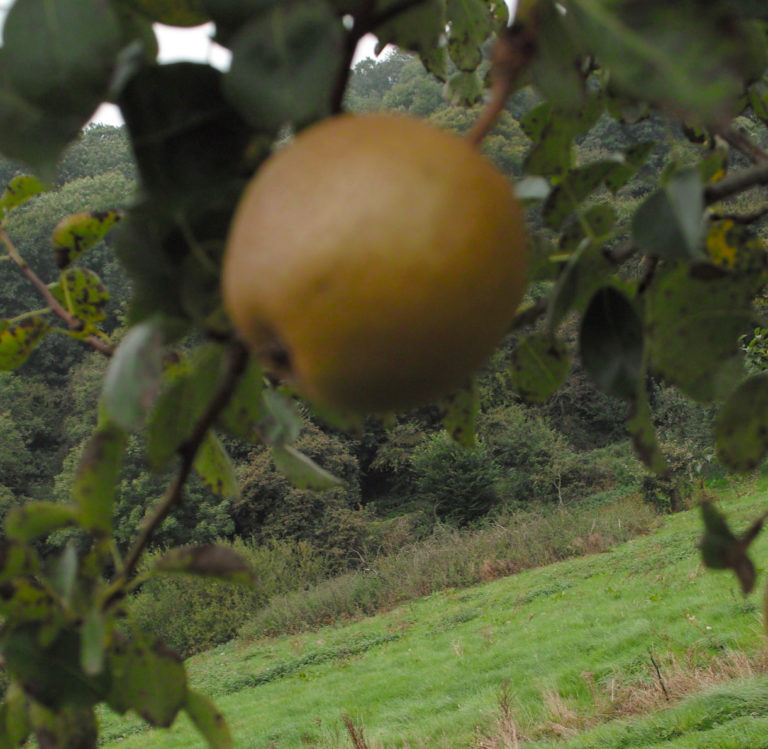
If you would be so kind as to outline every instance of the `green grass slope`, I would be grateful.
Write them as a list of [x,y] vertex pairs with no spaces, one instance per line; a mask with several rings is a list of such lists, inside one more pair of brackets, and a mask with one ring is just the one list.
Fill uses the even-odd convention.
[[[768,747],[768,674],[759,592],[745,598],[731,572],[713,573],[702,568],[696,546],[702,530],[698,511],[668,517],[658,531],[602,554],[583,557],[525,572],[474,588],[437,593],[376,617],[318,631],[249,643],[236,641],[190,660],[192,685],[213,697],[231,724],[237,748],[351,747],[341,716],[347,716],[364,731],[369,747],[474,747],[484,749],[503,747],[595,749]],[[147,731],[139,721],[103,714],[102,738],[109,747],[203,747],[202,742],[184,717],[168,731]],[[766,507],[768,482],[741,497],[725,489],[720,502],[738,529]],[[756,541],[752,557],[759,563],[768,557],[768,533]]]

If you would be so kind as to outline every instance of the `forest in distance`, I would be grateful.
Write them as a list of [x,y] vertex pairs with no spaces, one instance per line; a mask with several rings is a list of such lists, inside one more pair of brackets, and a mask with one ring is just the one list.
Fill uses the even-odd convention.
[[[344,482],[342,487],[322,492],[296,488],[274,468],[268,449],[231,440],[226,445],[236,465],[242,496],[233,499],[213,494],[199,478],[190,481],[187,501],[157,530],[153,549],[226,540],[257,555],[268,550],[292,567],[297,589],[330,576],[366,568],[377,557],[457,528],[467,533],[521,513],[636,495],[658,512],[682,510],[703,480],[725,474],[711,447],[713,407],[694,404],[659,381],[650,385],[652,414],[671,473],[661,478],[652,475],[636,460],[625,426],[626,406],[600,392],[576,363],[567,384],[543,405],[523,402],[510,379],[510,359],[516,340],[513,334],[480,374],[476,447],[456,446],[444,432],[438,410],[428,406],[398,417],[389,425],[370,418],[360,434],[333,427],[304,404],[299,406],[304,425],[296,447]],[[18,371],[3,373],[0,394],[0,514],[34,500],[67,501],[83,449],[96,423],[93,408],[108,361],[65,336],[49,335]],[[91,124],[65,154],[56,177],[56,187],[15,210],[6,227],[24,258],[44,280],[56,278],[56,261],[48,236],[61,217],[84,208],[96,211],[123,207],[132,199],[137,173],[124,129]],[[445,101],[441,84],[429,76],[419,60],[400,51],[357,64],[349,86],[346,105],[354,111],[389,110],[424,117],[444,128],[466,132],[478,110],[458,108]],[[656,175],[669,164],[698,160],[704,146],[690,140],[679,126],[655,115],[621,128],[605,113],[596,126],[575,141],[578,164],[652,140],[656,145],[637,175],[619,192],[615,205],[626,216],[650,193]],[[129,439],[116,504],[115,539],[126,547],[168,479],[168,472],[156,473],[147,465],[140,432]],[[513,95],[494,132],[484,142],[484,152],[509,178],[518,178],[530,142],[519,122],[539,102],[530,88]],[[131,284],[114,255],[109,237],[89,255],[88,264],[111,290],[102,329],[119,340]],[[269,593],[264,592],[239,618],[206,630],[202,625],[179,628],[171,644],[187,655],[229,638]],[[10,262],[0,266],[0,316],[11,319],[38,304],[34,289]],[[143,592],[144,622],[163,621],[153,613],[182,597],[176,582],[152,581]],[[78,531],[60,530],[40,542],[48,559],[61,554]],[[764,367],[765,342],[759,331],[743,340],[752,368]],[[767,140],[757,122],[743,115],[736,124],[758,142]],[[7,182],[18,172],[16,164],[0,161],[0,181]],[[576,322],[565,324],[566,338],[577,338]],[[542,284],[534,284],[529,292],[534,300]],[[222,602],[212,594],[208,605],[214,608]],[[744,157],[734,152],[730,158],[737,166]],[[204,346],[194,353],[205,364]],[[193,606],[206,606],[205,594]],[[600,191],[589,200],[600,204]],[[764,221],[757,229],[767,235]]]

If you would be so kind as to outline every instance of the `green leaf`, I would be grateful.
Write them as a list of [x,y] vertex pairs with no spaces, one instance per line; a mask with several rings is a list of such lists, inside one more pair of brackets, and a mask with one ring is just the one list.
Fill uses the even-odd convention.
[[107,640],[107,624],[103,612],[97,608],[88,612],[84,618],[81,630],[81,650],[80,657],[82,671],[89,676],[96,676],[104,672]]
[[78,135],[84,122],[84,118],[69,116],[56,117],[45,113],[24,100],[8,88],[2,78],[4,59],[0,48],[0,151],[9,158],[20,160],[49,180],[54,178],[56,165],[65,147]]
[[545,176],[556,176],[564,173],[571,167],[573,159],[572,139],[573,133],[570,125],[560,113],[555,117],[554,112],[539,134],[539,139],[528,154],[524,163],[524,173]]
[[580,333],[580,350],[582,364],[592,380],[600,389],[608,394],[627,400],[633,399],[643,380],[643,333],[641,321],[628,298],[617,289],[609,286],[601,289],[593,296],[583,318]]
[[118,640],[108,654],[108,668],[112,675],[112,684],[106,700],[110,707],[122,715],[131,708],[151,725],[166,727],[171,725],[179,711],[184,707],[187,696],[187,683],[185,669],[178,655],[168,649],[158,640],[147,646],[136,643],[125,643]]
[[272,456],[276,469],[285,475],[291,483],[300,488],[320,491],[342,486],[344,482],[316,464],[313,460],[290,445],[284,444],[275,444],[272,448]]
[[542,216],[546,225],[555,230],[559,229],[571,213],[595,190],[599,187],[616,166],[617,161],[607,160],[591,162],[584,166],[569,170],[553,190],[544,204]]
[[47,575],[49,581],[52,589],[58,596],[63,601],[70,603],[77,579],[79,564],[77,549],[73,543],[69,541],[62,552],[56,558],[51,570]]
[[627,421],[627,428],[632,440],[635,452],[642,462],[652,471],[658,475],[666,474],[668,468],[667,463],[659,444],[645,388],[645,383],[642,383],[635,395]]
[[27,699],[19,685],[13,681],[6,690],[4,700],[0,709],[0,729],[2,737],[0,744],[4,749],[12,749],[24,745],[30,730],[30,724],[28,712]]
[[667,186],[652,194],[636,211],[632,223],[633,237],[637,244],[646,252],[664,259],[703,259],[704,222],[703,217],[704,204],[701,177],[698,170],[686,170],[673,176]]
[[86,251],[100,242],[106,235],[122,218],[122,212],[114,210],[104,211],[86,211],[71,215],[61,220],[53,230],[52,239],[56,257],[57,268],[64,269],[75,261]]
[[476,105],[482,101],[484,94],[482,84],[479,77],[476,73],[458,72],[450,76],[445,85],[443,93],[445,98],[454,106],[469,107]]
[[231,749],[234,745],[230,731],[223,715],[206,696],[196,691],[188,689],[184,709],[197,729],[203,736],[211,749]]
[[46,645],[40,645],[42,627],[36,624],[26,624],[11,630],[5,635],[2,648],[6,666],[11,673],[23,686],[25,691],[41,704],[54,710],[67,706],[90,706],[102,700],[109,689],[110,677],[107,671],[95,676],[85,675],[80,666],[80,637],[78,631],[71,628],[63,629]]
[[[41,739],[39,746],[43,747],[50,746],[78,749],[97,746],[98,726],[93,706],[74,706],[68,705],[49,709],[36,702],[31,702],[29,706],[29,718],[32,730],[36,737]],[[46,744],[41,740],[50,739],[55,736],[56,745]]]
[[749,278],[727,273],[707,266],[702,269],[680,265],[658,275],[646,293],[645,329],[651,370],[695,400],[705,402],[727,394],[743,373],[742,356],[738,345],[739,338],[750,326],[753,316],[751,301],[754,290],[753,281]]
[[614,194],[629,181],[638,171],[643,165],[654,148],[656,144],[650,141],[646,141],[634,145],[628,148],[621,154],[619,159],[605,179],[605,184]]
[[[712,2],[705,11],[696,0],[680,0],[672,4],[656,0],[639,3],[605,3],[598,0],[572,0],[563,19],[584,50],[591,52],[610,70],[612,87],[634,97],[662,105],[681,115],[694,115],[706,122],[716,122],[732,113],[742,90],[742,80],[754,68],[761,70],[761,61],[755,59],[748,28],[731,13],[727,3]],[[726,23],[729,34],[722,33]]]
[[530,65],[530,73],[533,83],[548,101],[557,102],[558,106],[571,111],[579,108],[586,97],[586,87],[581,62],[583,53],[575,43],[564,22],[563,14],[557,3],[539,3],[536,14],[537,32],[537,53]]
[[718,457],[729,469],[736,471],[751,471],[759,465],[768,450],[768,374],[760,373],[744,381],[730,396],[718,414],[715,425],[715,438]]
[[6,74],[11,85],[20,96],[41,110],[57,116],[64,114],[87,118],[106,96],[115,59],[122,45],[121,28],[108,0],[58,0],[54,3],[43,0],[17,0],[11,7],[3,28],[3,49]]
[[[446,27],[445,4],[444,0],[425,0],[398,13],[393,17],[371,30],[379,40],[376,49],[377,56],[389,44],[417,53],[426,69],[441,80],[445,80],[448,66],[448,57],[445,47],[441,42],[444,36]],[[376,5],[380,15],[384,15],[398,4],[398,0],[384,0]]]
[[225,581],[247,585],[253,585],[253,572],[244,558],[228,547],[208,545],[205,546],[178,547],[160,557],[153,567],[152,572],[171,574],[182,573],[200,576],[214,577]]
[[755,288],[762,286],[766,277],[765,249],[763,241],[750,227],[729,219],[711,221],[706,238],[706,250],[709,260],[715,265],[738,274],[755,279]]
[[7,538],[0,540],[0,581],[5,582],[17,578],[37,575],[39,567],[39,560],[33,549],[25,542],[19,543]]
[[452,61],[461,72],[473,73],[483,59],[481,46],[489,37],[494,29],[488,6],[481,0],[446,0],[446,12],[448,23],[448,52]]
[[562,252],[575,252],[585,240],[596,243],[604,241],[611,236],[617,219],[616,212],[610,204],[601,203],[591,207],[581,215],[574,216],[566,223],[559,236],[559,247]]
[[553,104],[549,101],[545,101],[538,104],[530,110],[520,119],[519,124],[525,135],[532,140],[537,141],[541,139],[545,131],[545,129],[552,119],[553,113]]
[[7,581],[4,585],[3,597],[0,601],[0,612],[7,623],[27,624],[31,622],[56,623],[61,612],[60,603],[54,602],[49,592],[42,589],[36,581],[30,578],[22,577],[15,577]]
[[249,440],[259,440],[258,426],[264,418],[264,405],[262,401],[262,394],[264,390],[264,380],[261,366],[252,356],[247,368],[237,385],[226,407],[220,414],[217,422],[220,427],[232,435]]
[[180,447],[191,435],[195,425],[200,419],[216,393],[224,365],[224,349],[221,345],[206,344],[193,351],[188,360],[174,368],[170,368],[166,374],[167,383],[160,392],[148,419],[147,454],[152,469],[159,472],[167,467]]
[[106,374],[100,401],[101,410],[104,418],[126,431],[134,431],[143,424],[145,416],[155,399],[161,381],[163,360],[164,324],[160,318],[153,318],[130,329],[120,344],[111,360]]
[[543,333],[535,333],[519,342],[512,356],[512,380],[515,388],[522,398],[532,403],[544,403],[565,381],[571,368],[571,360],[563,342]]
[[88,441],[77,469],[72,491],[80,522],[84,528],[98,534],[107,535],[111,533],[116,495],[118,486],[123,454],[127,443],[127,436],[123,430],[111,423],[105,423],[98,428]]
[[599,247],[591,243],[583,246],[571,256],[559,277],[553,290],[547,315],[547,328],[552,333],[571,310],[583,311],[594,293],[606,280],[613,273],[613,269]]
[[172,26],[189,27],[201,25],[211,19],[205,11],[205,2],[201,0],[117,0],[120,2],[155,22]]
[[264,411],[264,418],[261,423],[261,433],[265,442],[269,444],[276,444],[291,443],[295,441],[301,429],[302,424],[301,419],[292,402],[275,389],[270,388],[263,391],[262,400]]
[[341,21],[322,0],[286,0],[256,15],[234,38],[231,46],[233,55],[230,69],[224,79],[224,90],[228,99],[256,130],[273,133],[288,122],[301,128],[331,114],[335,85],[343,60],[343,42]]
[[12,370],[24,363],[43,338],[50,328],[45,318],[38,316],[31,316],[15,324],[10,324],[5,321],[0,321],[0,370]]
[[454,442],[468,448],[476,446],[475,433],[476,426],[475,421],[480,409],[479,395],[476,381],[473,377],[467,386],[442,399],[439,405],[442,424]]
[[68,268],[61,273],[59,283],[51,287],[51,292],[69,312],[82,321],[83,327],[79,334],[86,335],[91,332],[94,324],[107,318],[105,309],[110,297],[108,291],[96,273],[89,269],[83,268]]
[[217,494],[236,499],[240,497],[240,489],[234,467],[230,458],[224,447],[216,435],[210,429],[198,452],[194,462],[194,468],[206,485]]
[[125,83],[118,96],[118,103],[127,126],[143,186],[152,195],[148,206],[157,213],[165,208],[174,214],[178,214],[177,202],[186,205],[191,201],[200,200],[205,207],[222,199],[221,184],[225,179],[240,180],[247,149],[253,142],[253,134],[243,119],[226,100],[222,92],[223,74],[208,65],[185,62],[163,65],[143,66]]
[[76,524],[78,519],[77,512],[73,506],[41,501],[28,503],[22,506],[13,508],[5,517],[5,532],[10,539],[22,542],[28,542],[47,535],[52,531],[71,526]]
[[0,198],[0,220],[4,219],[12,209],[22,204],[31,198],[51,188],[42,182],[37,177],[28,175],[19,175],[10,180],[4,192]]

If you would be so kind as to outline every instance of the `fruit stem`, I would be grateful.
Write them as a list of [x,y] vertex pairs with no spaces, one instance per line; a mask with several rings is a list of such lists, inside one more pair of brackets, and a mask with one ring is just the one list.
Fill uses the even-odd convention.
[[521,75],[535,54],[538,25],[535,14],[531,12],[526,23],[516,22],[502,33],[493,48],[491,74],[492,83],[488,104],[465,137],[472,145],[479,147],[484,139],[491,131],[496,124],[506,105],[507,100],[513,91]]

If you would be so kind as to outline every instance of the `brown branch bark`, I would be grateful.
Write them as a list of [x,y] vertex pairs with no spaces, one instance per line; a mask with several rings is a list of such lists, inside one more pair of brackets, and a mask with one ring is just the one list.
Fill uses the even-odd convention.
[[754,187],[768,184],[768,160],[736,173],[731,174],[717,182],[706,186],[704,190],[704,196],[706,204],[711,204]]
[[538,26],[532,14],[528,24],[517,23],[505,30],[494,46],[491,73],[492,78],[491,95],[488,104],[466,136],[467,140],[475,146],[479,146],[484,138],[488,135],[496,124],[520,76],[531,60],[536,49]]

